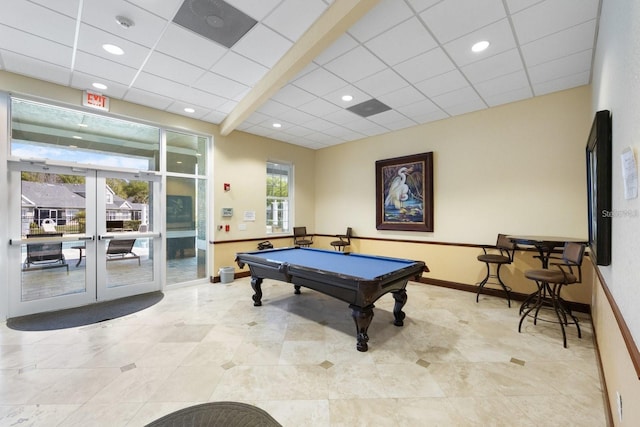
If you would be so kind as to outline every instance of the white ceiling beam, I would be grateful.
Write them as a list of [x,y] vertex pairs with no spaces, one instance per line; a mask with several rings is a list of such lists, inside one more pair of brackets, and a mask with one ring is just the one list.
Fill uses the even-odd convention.
[[236,106],[223,121],[220,126],[220,132],[223,136],[229,134],[258,108],[275,94],[281,88],[360,19],[380,1],[378,0],[335,0],[275,65],[252,89]]

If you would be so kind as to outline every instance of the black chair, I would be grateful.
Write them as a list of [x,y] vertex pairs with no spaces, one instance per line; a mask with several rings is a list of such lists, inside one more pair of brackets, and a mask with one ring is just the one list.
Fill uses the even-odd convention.
[[133,259],[137,259],[140,266],[141,264],[140,257],[132,251],[133,247],[135,243],[135,239],[126,239],[122,240],[110,240],[106,251],[107,261],[111,261]]
[[519,333],[525,318],[533,312],[534,325],[536,324],[540,310],[544,306],[550,306],[553,310],[561,327],[564,348],[567,348],[565,325],[571,323],[575,324],[578,332],[578,337],[581,338],[581,332],[578,320],[572,313],[567,303],[561,296],[561,291],[564,286],[582,282],[581,266],[586,244],[567,242],[564,247],[562,258],[550,257],[550,259],[560,259],[561,262],[550,262],[552,268],[546,269],[525,270],[525,277],[536,282],[538,289],[532,298],[528,298],[521,309],[522,314],[519,324]]
[[352,228],[348,227],[345,235],[338,235],[334,236],[340,240],[336,240],[329,243],[335,250],[344,251],[346,246],[350,246],[350,239],[352,235]]
[[[69,273],[69,267],[63,253],[62,242],[54,242],[52,243],[31,243],[27,244],[27,256],[23,266],[23,271],[46,269],[51,268],[64,267]],[[46,233],[42,234],[31,234],[25,236],[28,238],[62,237],[63,233]]]
[[[495,248],[483,248],[483,254],[478,255],[477,259],[486,264],[487,272],[485,277],[478,285],[476,298],[476,302],[479,302],[479,296],[483,289],[488,284],[499,285],[505,292],[508,302],[510,308],[510,294],[511,288],[505,284],[500,276],[500,270],[503,265],[512,263],[517,245],[513,242],[504,234],[498,234],[498,236]],[[491,275],[491,265],[496,265],[495,273]],[[496,279],[496,282],[490,282],[489,279]],[[490,252],[492,249],[494,252]]]
[[294,245],[303,247],[307,247],[313,244],[313,240],[312,236],[307,235],[306,227],[293,227],[294,237]]

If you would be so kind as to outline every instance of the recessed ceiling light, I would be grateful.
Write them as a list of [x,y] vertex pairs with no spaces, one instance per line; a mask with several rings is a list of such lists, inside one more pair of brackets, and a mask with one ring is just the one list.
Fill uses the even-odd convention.
[[103,44],[102,46],[104,50],[108,52],[109,53],[116,55],[123,55],[124,53],[123,49],[117,46],[110,44]]
[[108,89],[106,88],[108,87],[104,84],[100,83],[93,83],[92,86],[97,89],[104,90]]
[[487,41],[481,41],[474,44],[471,49],[474,52],[481,52],[485,50],[489,47],[490,43]]
[[182,161],[176,161],[177,164],[182,164]]
[[275,128],[281,128],[282,126],[282,124],[278,123],[273,123],[272,127],[273,126]]
[[343,95],[341,99],[346,102],[348,102],[353,100],[353,96],[349,95]]
[[188,107],[187,107],[183,109],[185,110],[184,111],[188,113],[194,113],[195,111],[195,109]]
[[73,139],[82,139],[82,136],[75,135],[74,134]]

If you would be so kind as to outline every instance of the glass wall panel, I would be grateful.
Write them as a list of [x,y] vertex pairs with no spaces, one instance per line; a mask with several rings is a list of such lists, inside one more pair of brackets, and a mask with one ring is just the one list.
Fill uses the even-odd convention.
[[85,164],[133,169],[143,171],[159,171],[160,128],[112,118],[16,98],[12,98],[11,123],[12,128],[11,155],[17,157],[55,160]]
[[193,178],[167,177],[166,215],[167,281],[168,285],[206,277],[206,256],[207,252],[206,229],[206,181]]
[[171,131],[166,131],[167,151],[167,172],[196,175],[206,175],[206,146],[207,138],[200,136],[180,133]]

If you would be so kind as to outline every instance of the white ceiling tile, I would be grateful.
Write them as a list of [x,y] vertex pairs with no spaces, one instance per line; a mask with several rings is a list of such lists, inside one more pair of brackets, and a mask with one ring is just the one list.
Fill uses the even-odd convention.
[[278,117],[278,115],[290,109],[291,108],[274,100],[267,100],[259,109],[258,107],[257,111],[271,117]]
[[314,133],[314,131],[303,126],[294,125],[294,126],[287,128],[285,133],[289,135],[291,135],[295,137],[303,137],[312,133]]
[[45,7],[49,9],[53,9],[57,12],[61,13],[74,19],[78,16],[79,0],[31,0],[32,3],[38,4]]
[[217,110],[215,111],[210,112],[201,119],[203,120],[212,123],[216,124],[220,124],[226,117],[228,113],[229,112],[221,112]]
[[441,1],[442,0],[408,0],[408,2],[411,6],[416,12],[420,12],[432,6]]
[[75,28],[75,20],[63,14],[55,12],[47,8],[28,2],[22,1],[16,2],[12,1],[10,7],[7,2],[3,6],[0,15],[0,23],[47,39],[53,41],[69,46],[73,46],[74,42]]
[[297,0],[286,0],[273,11],[264,19],[263,23],[286,37],[292,41],[296,41],[325,10],[327,5],[320,0],[307,0],[303,1]]
[[[134,4],[163,18],[169,20],[173,19],[183,2],[183,0],[164,0],[160,1],[152,0],[126,0],[130,3]],[[48,0],[40,0],[43,1],[50,1]],[[67,1],[65,0],[58,0],[61,1]],[[229,2],[230,0],[226,1]]]
[[130,88],[124,96],[124,100],[134,103],[142,105],[146,105],[160,110],[165,110],[173,101],[173,99],[163,96],[152,93],[134,88]]
[[476,84],[476,88],[481,96],[485,99],[487,99],[498,94],[509,92],[526,88],[530,91],[530,87],[527,75],[523,69],[515,72]]
[[199,88],[207,92],[218,95],[225,98],[232,99],[239,94],[247,90],[247,86],[234,81],[214,73],[206,72],[196,83]]
[[360,117],[354,114],[359,119],[344,125],[349,129],[366,136],[372,136],[387,133],[390,131],[387,128],[371,121]]
[[346,125],[349,123],[354,121],[358,116],[348,110],[344,109],[341,109],[334,112],[325,115],[324,118],[329,121],[336,124],[342,125]]
[[[118,37],[114,35],[94,27],[84,24],[80,25],[80,32],[78,42],[78,49],[85,52],[119,63],[135,68],[140,68],[149,53],[149,49],[140,45]],[[106,52],[101,46],[107,43],[116,45],[124,50],[124,55],[113,55]]]
[[9,51],[13,51],[17,54],[64,67],[71,67],[73,51],[70,46],[47,40],[29,33],[26,33],[4,25],[0,25],[0,49],[5,49]]
[[325,68],[330,71],[349,82],[356,81],[371,75],[386,68],[385,64],[373,55],[373,54],[363,47],[357,47],[326,64]]
[[190,87],[186,87],[174,98],[177,100],[183,101],[190,104],[191,106],[200,107],[196,109],[206,109],[208,110],[215,109],[224,104],[227,100],[224,98]]
[[197,109],[192,113],[187,113],[184,109],[188,107],[193,108],[191,104],[179,101],[175,101],[168,107],[167,107],[166,111],[176,114],[200,120],[212,111],[202,108]]
[[348,51],[358,46],[358,42],[353,39],[350,35],[345,33],[319,55],[314,60],[317,64],[322,65],[334,59]]
[[535,96],[544,95],[549,93],[589,84],[590,74],[587,70],[583,72],[539,83],[533,85]]
[[537,84],[590,70],[592,58],[592,51],[588,50],[552,61],[551,61],[529,68],[529,74],[532,84]]
[[259,21],[265,18],[282,0],[226,0],[227,3],[233,6],[237,9],[240,10],[246,14]]
[[191,63],[204,69],[208,69],[212,66],[227,52],[226,48],[184,28],[175,24],[170,24],[163,35],[158,42],[156,49],[161,52],[174,57]]
[[506,17],[506,12],[501,0],[485,0],[481,1],[473,0],[449,0],[441,2],[421,13],[420,16],[432,31],[437,40],[441,43],[445,43],[459,37],[477,30],[482,27],[495,22]]
[[510,13],[512,14],[516,13],[537,3],[544,1],[545,0],[506,0],[508,7]]
[[584,23],[539,39],[527,44],[523,45],[521,49],[525,61],[528,66],[533,66],[571,54],[581,51],[593,48],[597,22],[595,19]]
[[238,103],[237,101],[229,100],[227,100],[222,104],[216,107],[217,112],[225,115],[230,113],[236,106]]
[[320,131],[324,132],[327,129],[331,128],[335,126],[335,124],[323,119],[319,118],[315,118],[315,119],[305,123],[305,127],[307,127],[311,129],[316,131]]
[[354,83],[354,85],[370,95],[376,97],[392,92],[407,86],[408,82],[398,75],[396,72],[389,68],[388,68]]
[[375,55],[390,65],[394,65],[422,53],[434,48],[438,45],[420,21],[414,17],[404,22],[384,33],[372,39],[365,44]]
[[481,100],[475,91],[469,86],[441,95],[432,98],[432,101],[440,107],[444,109],[448,112],[448,108],[464,104],[471,102],[481,101]]
[[316,99],[298,107],[298,109],[314,116],[321,117],[342,109],[336,105],[321,98]]
[[[73,71],[70,86],[82,90],[89,90],[101,93],[112,98],[122,99],[128,90],[128,86],[124,84],[121,84],[113,80],[106,80],[98,78],[95,76],[76,71]],[[106,85],[108,89],[102,90],[98,90],[91,85],[97,81]]]
[[252,113],[245,121],[245,123],[248,123],[252,125],[255,125],[263,122],[269,118],[268,116],[262,113],[256,111],[256,112]]
[[361,20],[357,22],[349,29],[349,33],[362,43],[389,29],[399,23],[411,17],[414,14],[404,1],[396,0],[382,0],[379,4],[366,14]]
[[428,116],[426,115],[431,115],[436,112],[442,113],[442,110],[429,99],[424,99],[418,102],[400,107],[397,108],[398,111],[404,115],[412,119],[421,123]]
[[377,99],[394,109],[399,107],[417,102],[425,99],[425,96],[419,91],[412,86],[407,86],[400,89],[380,96]]
[[297,79],[293,83],[294,85],[316,95],[321,96],[336,90],[347,85],[348,83],[326,70],[321,68],[317,68],[309,73]]
[[516,33],[520,43],[525,44],[537,39],[567,28],[596,18],[598,14],[599,0],[565,0],[561,1],[547,0],[513,15],[512,19]]
[[19,74],[62,85],[67,85],[70,80],[71,74],[68,68],[36,60],[32,58],[17,54],[12,52],[4,51],[2,55],[5,70],[14,73]]
[[487,106],[483,101],[479,99],[473,99],[465,100],[463,103],[454,105],[444,108],[447,113],[453,116],[465,114],[472,112],[481,110],[487,108]]
[[463,74],[473,83],[477,83],[492,79],[499,76],[515,72],[524,68],[520,55],[517,49],[504,52],[462,67]]
[[184,91],[188,89],[188,87],[179,83],[157,76],[143,72],[138,75],[132,87],[141,91],[147,91],[156,94],[160,93],[173,99],[179,98]]
[[[160,17],[123,0],[112,0],[108,1],[98,0],[83,0],[83,5],[82,18],[84,22],[94,27],[101,28],[124,39],[129,40],[147,47],[153,47],[162,33],[167,24],[167,20]],[[127,28],[118,24],[116,20],[116,16],[122,16],[131,20],[135,24]]]
[[533,97],[533,92],[529,86],[522,88],[504,92],[499,93],[483,97],[486,103],[491,107],[519,101]]
[[252,86],[260,80],[269,70],[269,69],[232,51],[230,51],[220,59],[210,70],[215,73],[249,86]]
[[143,68],[145,72],[182,83],[186,85],[191,85],[207,72],[203,69],[159,52],[153,52],[149,57]]
[[316,98],[316,96],[292,84],[288,84],[279,90],[272,98],[273,99],[284,104],[292,107],[296,107],[311,101]]
[[76,56],[76,61],[75,70],[98,77],[111,80],[123,85],[128,86],[136,76],[137,70],[133,68],[107,60],[103,58],[88,54],[84,52],[78,52]]
[[347,128],[339,126],[334,126],[334,127],[327,129],[323,131],[324,133],[334,137],[339,138],[345,141],[355,140],[363,138],[365,135]]
[[395,70],[403,77],[411,83],[416,83],[437,75],[453,70],[456,67],[440,48],[437,48],[406,61],[395,66]]
[[292,42],[268,28],[258,23],[233,46],[232,50],[241,54],[267,67],[271,67],[288,51],[292,44]]
[[440,95],[444,93],[459,89],[469,85],[469,83],[463,75],[456,69],[446,73],[431,78],[415,84],[415,87],[427,96],[432,97]]
[[[347,85],[333,92],[326,94],[323,98],[328,101],[336,105],[341,108],[347,108],[353,105],[358,104],[371,98],[370,96],[363,92],[358,88],[351,85]],[[354,98],[350,101],[345,101],[341,99],[345,95],[349,95]]]
[[292,123],[303,125],[307,122],[315,119],[315,116],[299,110],[293,109],[288,110],[283,112],[278,115],[278,117],[285,121]]
[[[507,19],[503,19],[452,41],[444,45],[444,48],[451,57],[454,62],[460,67],[483,59],[515,48],[516,44],[511,29],[511,27]],[[472,46],[479,41],[490,41],[489,47],[484,51],[475,53],[471,49]]]
[[389,125],[393,123],[403,122],[410,121],[414,124],[411,120],[397,111],[393,110],[388,110],[377,114],[367,117],[367,119],[384,127],[389,128]]

